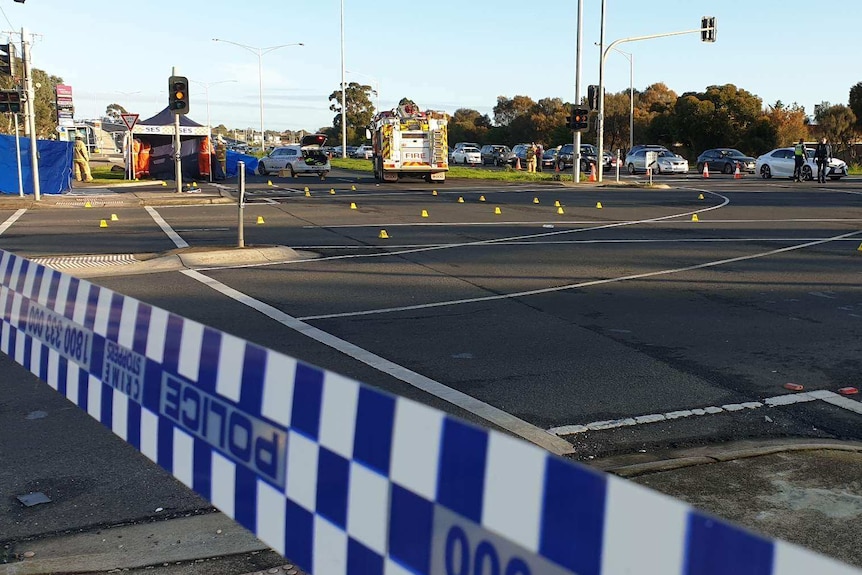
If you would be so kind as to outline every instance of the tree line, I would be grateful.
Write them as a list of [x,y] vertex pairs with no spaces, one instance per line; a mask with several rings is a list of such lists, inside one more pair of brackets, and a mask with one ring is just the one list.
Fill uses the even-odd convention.
[[[862,135],[862,81],[850,88],[847,104],[820,103],[811,116],[796,102],[788,105],[780,101],[765,106],[760,97],[732,84],[710,86],[701,92],[687,92],[679,95],[662,83],[656,83],[634,93],[634,142],[665,145],[688,157],[694,157],[706,149],[717,147],[733,147],[755,157],[776,147],[790,145],[802,138],[809,142],[825,135],[832,144],[834,153],[854,162],[859,160],[857,148],[853,145]],[[527,96],[517,95],[511,98],[499,95],[493,110],[493,117],[470,108],[459,108],[452,115],[449,125],[449,142],[466,141],[512,145],[524,142],[539,142],[549,148],[572,141],[572,131],[565,126],[573,105],[558,98],[544,98],[536,101]],[[605,95],[605,145],[609,150],[628,149],[630,127],[630,92],[626,90]],[[353,82],[346,86],[348,138],[350,145],[365,142],[364,130],[373,117],[372,87]],[[334,117],[332,125],[320,129],[339,142],[341,138],[341,87],[329,96]],[[595,112],[591,119],[591,129],[583,134],[582,141],[594,144],[596,140]]]

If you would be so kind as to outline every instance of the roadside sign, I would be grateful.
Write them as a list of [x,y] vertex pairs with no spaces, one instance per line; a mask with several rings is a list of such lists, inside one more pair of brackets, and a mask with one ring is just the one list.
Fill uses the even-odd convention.
[[121,118],[123,122],[130,132],[132,131],[139,118],[139,114],[121,114]]

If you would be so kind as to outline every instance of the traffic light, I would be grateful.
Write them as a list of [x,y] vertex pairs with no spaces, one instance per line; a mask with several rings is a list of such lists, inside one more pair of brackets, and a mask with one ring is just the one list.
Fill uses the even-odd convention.
[[0,75],[14,76],[16,71],[16,66],[15,45],[10,43],[8,44],[0,44]]
[[171,76],[169,79],[169,108],[172,113],[184,115],[189,112],[189,93],[188,89],[189,83],[187,77],[177,76]]
[[599,102],[599,85],[588,85],[587,98],[589,110],[597,110]]
[[20,113],[21,109],[21,95],[16,89],[4,89],[0,91],[0,113]]
[[701,26],[701,42],[716,42],[716,17],[704,17],[702,17]]
[[589,125],[588,118],[589,114],[589,110],[584,108],[575,108],[572,112],[572,116],[567,117],[568,123],[570,128],[576,131],[586,131]]

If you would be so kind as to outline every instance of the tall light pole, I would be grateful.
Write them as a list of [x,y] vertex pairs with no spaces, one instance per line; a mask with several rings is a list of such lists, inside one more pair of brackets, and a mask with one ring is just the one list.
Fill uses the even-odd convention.
[[633,129],[634,125],[633,118],[633,96],[634,98],[633,89],[633,63],[634,57],[633,53],[626,52],[615,47],[612,49],[621,54],[629,61],[630,67],[630,135],[629,150],[633,149]]
[[259,80],[259,104],[260,118],[261,140],[261,152],[265,149],[264,115],[263,98],[262,69],[262,59],[263,55],[278,49],[291,46],[304,46],[304,43],[293,43],[274,46],[262,48],[250,46],[222,39],[213,38],[213,42],[223,42],[237,46],[247,50],[258,56]]
[[[226,83],[234,83],[238,80],[225,80],[213,82],[206,82],[191,80],[193,82],[203,86],[205,90],[206,110],[209,146],[212,147],[212,129],[210,117],[209,92],[210,86]],[[211,150],[207,148],[207,153],[209,177],[209,181],[213,182],[212,169],[212,157]]]
[[350,70],[346,70],[346,73],[359,75],[367,78],[371,80],[373,84],[372,89],[376,97],[375,112],[376,113],[380,111],[379,100],[379,80],[372,76],[362,73]]
[[345,49],[344,26],[344,0],[341,0],[340,23],[341,45],[341,86],[342,90],[341,99],[342,140],[342,158],[346,158],[347,154],[346,102],[345,69]]
[[[579,107],[581,103],[581,81],[583,30],[583,0],[578,0],[577,15],[576,65],[575,82],[575,107]],[[573,150],[573,184],[580,182],[580,153],[582,133],[577,129],[574,133]]]

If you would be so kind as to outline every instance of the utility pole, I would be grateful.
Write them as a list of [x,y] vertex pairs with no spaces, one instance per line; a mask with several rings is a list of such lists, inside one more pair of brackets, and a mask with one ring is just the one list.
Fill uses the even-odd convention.
[[[583,0],[578,0],[577,14],[577,35],[575,87],[575,107],[580,107],[581,89],[582,45],[583,23]],[[574,133],[573,150],[573,183],[578,183],[580,180],[580,162],[581,132],[577,129]]]
[[33,181],[34,196],[36,201],[41,201],[37,141],[36,135],[35,112],[35,94],[32,76],[32,68],[30,58],[30,46],[29,35],[26,29],[22,28],[22,55],[24,75],[24,85],[27,101],[26,124],[29,128],[31,165]]

